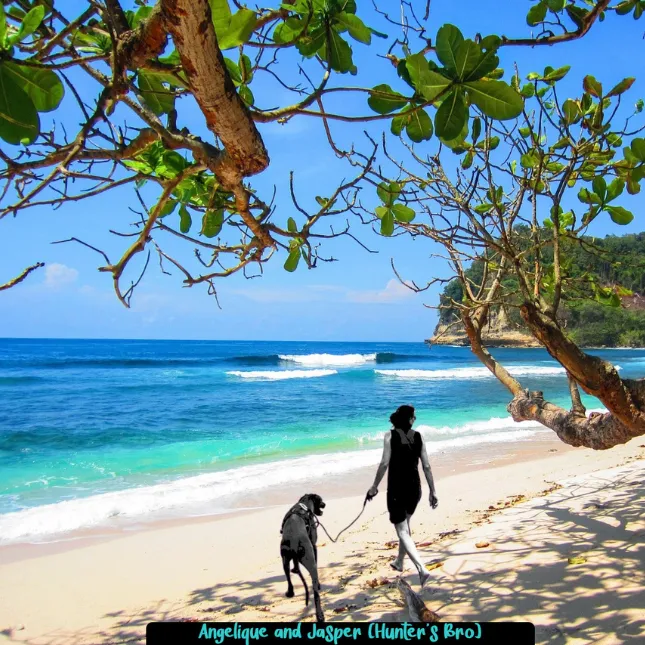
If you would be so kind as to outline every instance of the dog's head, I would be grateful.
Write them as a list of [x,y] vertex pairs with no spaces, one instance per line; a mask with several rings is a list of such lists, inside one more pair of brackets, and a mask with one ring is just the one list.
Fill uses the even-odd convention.
[[314,514],[318,516],[322,516],[324,509],[326,505],[320,496],[316,494],[306,494],[300,498],[299,502],[305,504]]

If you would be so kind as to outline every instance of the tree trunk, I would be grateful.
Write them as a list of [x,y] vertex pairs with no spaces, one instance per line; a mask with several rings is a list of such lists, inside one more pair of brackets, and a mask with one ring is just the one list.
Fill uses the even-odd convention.
[[[552,357],[557,360],[587,393],[599,399],[622,426],[627,428],[632,437],[645,435],[645,380],[621,379],[615,366],[607,361],[587,354],[568,338],[556,323],[541,312],[532,303],[525,303],[520,310],[522,316],[532,333],[544,346]],[[616,443],[624,443],[619,432]]]
[[220,139],[227,153],[210,166],[227,190],[232,190],[244,178],[262,171],[269,165],[269,157],[259,133],[247,109],[239,97],[226,69],[222,53],[218,45],[208,0],[160,0],[166,25],[172,36],[193,94],[206,120],[207,127]]
[[538,422],[554,431],[564,443],[577,447],[583,446],[597,450],[605,450],[626,443],[636,436],[644,433],[635,433],[617,420],[612,414],[593,413],[588,417],[580,415],[572,411],[568,411],[544,400],[539,392],[531,392],[525,391],[515,396],[506,408],[516,422],[531,420]]

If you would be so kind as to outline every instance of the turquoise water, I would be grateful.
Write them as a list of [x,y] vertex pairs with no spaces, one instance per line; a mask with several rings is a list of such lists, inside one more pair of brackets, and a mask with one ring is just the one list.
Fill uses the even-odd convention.
[[[541,429],[535,424],[514,424],[504,409],[510,395],[465,348],[428,347],[421,343],[335,343],[37,340],[0,340],[0,542],[44,537],[105,522],[114,516],[137,518],[162,510],[191,508],[199,504],[221,509],[238,493],[296,481],[310,476],[313,455],[318,472],[334,474],[376,462],[390,413],[403,402],[417,407],[417,426],[425,435],[430,452],[487,442],[528,440]],[[546,398],[567,405],[564,371],[542,350],[499,349],[495,352],[528,388],[544,390]],[[642,376],[645,366],[645,350],[609,350],[596,352],[620,365],[625,375]],[[586,401],[591,409],[600,407],[598,402]]]

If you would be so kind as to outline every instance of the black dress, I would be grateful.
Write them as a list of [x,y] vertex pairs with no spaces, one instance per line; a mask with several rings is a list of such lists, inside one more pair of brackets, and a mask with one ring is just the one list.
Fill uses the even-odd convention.
[[397,524],[405,520],[407,516],[413,514],[421,498],[421,486],[418,466],[422,448],[422,439],[420,433],[415,430],[412,440],[409,444],[404,443],[398,431],[391,430],[391,454],[388,469],[387,505],[391,523]]

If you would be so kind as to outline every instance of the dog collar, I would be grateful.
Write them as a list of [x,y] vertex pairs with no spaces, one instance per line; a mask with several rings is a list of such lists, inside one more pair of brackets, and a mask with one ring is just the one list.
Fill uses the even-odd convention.
[[299,505],[304,511],[309,512],[309,511],[308,507],[301,502],[299,502]]

